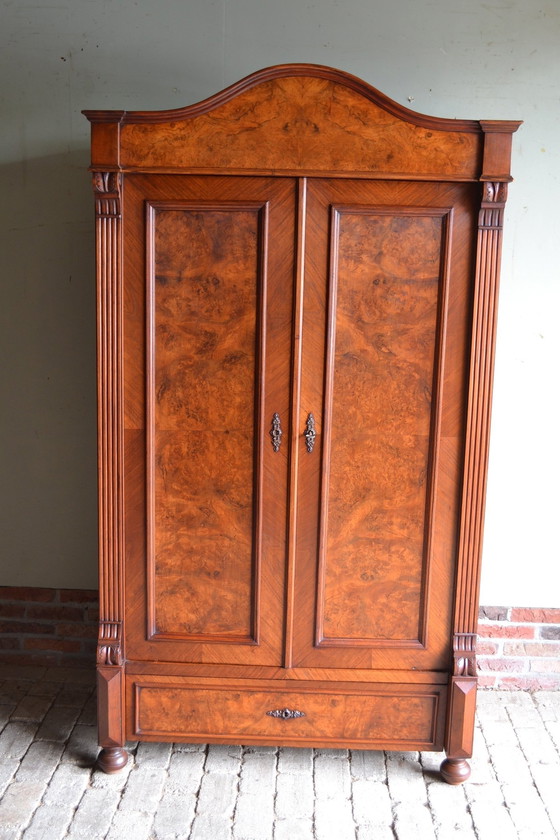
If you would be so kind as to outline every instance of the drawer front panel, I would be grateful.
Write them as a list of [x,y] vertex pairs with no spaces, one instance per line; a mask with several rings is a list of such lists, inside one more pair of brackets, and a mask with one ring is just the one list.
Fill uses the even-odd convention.
[[315,746],[329,745],[342,747],[359,746],[381,749],[440,749],[442,741],[446,687],[401,685],[370,687],[351,686],[303,687],[299,684],[293,688],[266,686],[249,690],[238,684],[218,685],[201,681],[171,681],[163,683],[150,678],[129,679],[129,707],[131,714],[128,736],[132,739],[174,741],[197,741],[227,743]]

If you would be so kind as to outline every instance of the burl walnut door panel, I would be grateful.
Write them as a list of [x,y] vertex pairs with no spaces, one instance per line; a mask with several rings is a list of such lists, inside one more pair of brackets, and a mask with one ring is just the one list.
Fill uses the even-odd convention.
[[[283,179],[140,176],[129,179],[126,191],[127,236],[135,243],[124,274],[128,297],[125,318],[125,344],[129,353],[125,373],[130,419],[126,434],[127,590],[127,658],[155,658],[172,661],[278,664],[281,659],[287,492],[287,444],[275,446],[271,434],[274,414],[288,432],[295,191],[293,181]],[[145,358],[144,370],[138,370],[136,360]]]
[[[300,418],[301,440],[297,522],[296,601],[309,607],[295,610],[294,665],[335,667],[444,668],[448,666],[460,463],[465,383],[464,350],[467,338],[470,265],[468,252],[475,209],[471,185],[382,183],[314,180],[308,190]],[[303,433],[309,413],[313,413],[316,435],[313,451],[308,453]]]

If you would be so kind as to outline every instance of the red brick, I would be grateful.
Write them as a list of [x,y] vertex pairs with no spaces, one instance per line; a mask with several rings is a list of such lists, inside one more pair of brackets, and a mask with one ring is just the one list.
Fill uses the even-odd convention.
[[96,605],[96,607],[88,607],[85,612],[85,617],[87,621],[95,622],[99,623],[99,609]]
[[95,656],[79,655],[75,655],[64,655],[60,661],[62,667],[66,668],[87,669],[95,673],[96,661]]
[[509,607],[493,606],[483,607],[485,606],[479,608],[479,618],[497,621],[502,621],[507,620]]
[[560,644],[550,643],[550,644],[535,642],[525,642],[520,641],[516,642],[504,642],[503,653],[507,656],[538,656],[551,657],[560,655]]
[[38,601],[45,602],[54,601],[56,596],[57,590],[48,588],[20,587],[0,587],[0,599],[5,600],[12,601],[16,600],[21,601]]
[[531,671],[550,674],[557,674],[560,683],[560,659],[539,658],[541,659],[536,659],[530,660]]
[[0,603],[0,618],[4,619],[7,618],[22,618],[25,614],[26,607],[25,604],[14,604]]
[[516,638],[535,639],[535,628],[530,625],[511,625],[506,623],[502,624],[489,624],[479,623],[477,632],[479,636],[487,638]]
[[74,603],[97,603],[99,599],[99,595],[98,590],[65,589],[64,589],[60,589],[60,599],[61,603],[71,602]]
[[[37,654],[17,650],[19,651],[0,652],[0,663],[12,665],[36,666],[47,667],[61,665],[62,653],[49,653],[45,652]],[[64,661],[67,661],[65,657]]]
[[2,621],[0,624],[0,633],[7,634],[54,634],[54,625],[50,624],[42,624],[34,622],[10,621]]
[[528,690],[532,691],[541,690],[558,690],[559,686],[559,680],[544,676],[543,677],[532,675],[519,675],[515,677],[504,677],[499,680],[498,688],[517,690]]
[[516,622],[525,622],[545,624],[560,624],[560,609],[552,608],[512,608],[511,615],[511,621]]
[[98,632],[97,624],[77,623],[56,624],[56,634],[61,637],[68,638],[97,638]]
[[28,607],[27,616],[31,618],[44,619],[49,619],[61,621],[83,621],[83,608],[59,605],[46,606],[32,606]]
[[476,660],[481,671],[522,673],[526,668],[526,660],[517,658],[501,658],[503,657],[489,658],[482,657]]
[[498,653],[498,645],[495,641],[483,640],[477,643],[476,651],[478,656],[485,655],[492,655]]
[[24,642],[24,650],[31,650],[60,651],[78,653],[81,649],[81,645],[79,641],[51,638],[53,639],[43,638],[27,638],[23,640]]
[[495,687],[497,680],[496,676],[480,675],[478,679],[478,686],[481,688],[490,688]]
[[10,649],[19,650],[20,646],[19,638],[7,637],[3,637],[5,638],[0,638],[0,650],[8,650]]

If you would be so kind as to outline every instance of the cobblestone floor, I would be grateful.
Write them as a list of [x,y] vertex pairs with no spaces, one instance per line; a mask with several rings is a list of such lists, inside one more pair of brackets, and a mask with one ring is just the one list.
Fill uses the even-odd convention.
[[529,840],[560,837],[560,692],[480,692],[476,740],[471,779],[461,787],[448,786],[439,779],[440,754],[268,748],[158,744],[130,744],[131,759],[123,772],[110,777],[91,769],[97,752],[92,672],[36,668],[6,668],[0,671],[0,840],[200,840],[443,840],[461,838]]

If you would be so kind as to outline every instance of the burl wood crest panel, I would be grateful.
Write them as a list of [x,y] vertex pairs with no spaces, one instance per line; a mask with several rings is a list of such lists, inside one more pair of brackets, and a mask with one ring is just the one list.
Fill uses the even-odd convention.
[[125,738],[373,748],[447,750],[441,775],[453,785],[468,778],[476,699],[476,622],[488,449],[500,253],[514,121],[442,119],[410,111],[350,74],[317,65],[291,64],[261,70],[201,103],[168,111],[90,111],[97,240],[100,620],[98,648],[100,768],[112,773],[126,764]]

